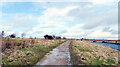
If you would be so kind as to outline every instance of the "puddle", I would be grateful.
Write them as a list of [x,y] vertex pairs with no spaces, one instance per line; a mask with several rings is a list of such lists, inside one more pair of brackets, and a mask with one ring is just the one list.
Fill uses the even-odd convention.
[[69,51],[68,56],[68,64],[66,65],[72,65],[70,61],[71,60],[70,53]]

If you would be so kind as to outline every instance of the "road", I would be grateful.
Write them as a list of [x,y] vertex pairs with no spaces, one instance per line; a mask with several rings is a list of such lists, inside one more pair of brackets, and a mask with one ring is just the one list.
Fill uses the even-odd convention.
[[72,41],[66,41],[66,42],[60,45],[56,48],[51,51],[44,56],[34,67],[38,65],[71,65],[70,60],[69,46],[71,42]]

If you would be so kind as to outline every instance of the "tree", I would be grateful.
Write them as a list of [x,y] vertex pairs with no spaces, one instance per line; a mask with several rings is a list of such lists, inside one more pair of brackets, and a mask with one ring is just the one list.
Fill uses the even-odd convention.
[[2,38],[5,34],[3,30],[1,34],[2,36]]
[[11,34],[10,36],[11,38],[15,38],[17,36],[15,34]]
[[66,39],[66,37],[63,37],[63,39]]
[[47,39],[48,39],[48,35],[45,35],[44,38]]
[[47,39],[54,39],[53,36],[49,35],[45,35],[44,38]]
[[53,36],[54,40],[56,36],[54,34]]
[[22,33],[21,36],[22,38],[25,37],[25,33]]
[[32,38],[32,36],[28,37],[31,38]]

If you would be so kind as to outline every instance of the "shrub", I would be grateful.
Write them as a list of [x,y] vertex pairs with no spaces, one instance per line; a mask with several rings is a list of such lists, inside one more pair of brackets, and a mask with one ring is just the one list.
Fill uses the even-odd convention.
[[18,43],[15,45],[20,46],[21,46],[21,43]]

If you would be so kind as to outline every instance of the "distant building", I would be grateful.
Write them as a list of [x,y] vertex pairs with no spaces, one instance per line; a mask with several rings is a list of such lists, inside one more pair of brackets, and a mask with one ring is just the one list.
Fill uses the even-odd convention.
[[78,40],[80,39],[75,39]]

